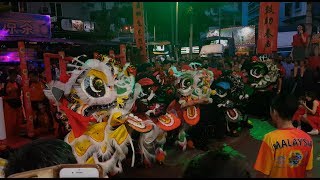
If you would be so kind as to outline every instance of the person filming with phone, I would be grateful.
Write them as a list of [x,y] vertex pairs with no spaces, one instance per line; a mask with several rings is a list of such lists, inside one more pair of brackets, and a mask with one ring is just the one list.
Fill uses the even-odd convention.
[[303,24],[299,24],[297,27],[297,35],[296,33],[293,37],[292,47],[293,46],[292,50],[291,55],[294,61],[300,61],[305,60],[306,56],[307,56],[306,51],[307,46],[308,46],[309,35],[306,31],[305,33],[305,27]]
[[[300,102],[300,105],[293,117],[293,120],[298,122],[298,126],[297,128],[301,129],[301,123],[302,122],[306,124],[309,124],[312,128],[312,130],[308,132],[307,133],[311,135],[317,135],[319,134],[320,124],[320,106],[319,101],[320,100],[316,99],[316,93],[311,91],[307,91],[305,94],[305,97],[301,98],[299,102]],[[304,131],[305,129],[306,128],[302,128]]]

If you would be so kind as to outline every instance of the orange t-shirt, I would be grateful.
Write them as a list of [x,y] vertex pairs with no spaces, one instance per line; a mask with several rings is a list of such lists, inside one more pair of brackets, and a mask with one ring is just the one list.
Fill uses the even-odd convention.
[[40,82],[33,82],[30,86],[30,100],[33,101],[42,101],[46,98],[45,97],[43,90],[45,89],[44,85]]
[[261,145],[254,167],[254,169],[263,173],[271,178],[302,178],[306,177],[306,170],[311,170],[313,167],[313,142],[310,136],[306,133],[301,130],[294,128],[288,128],[286,129],[279,129],[271,132],[265,135]]

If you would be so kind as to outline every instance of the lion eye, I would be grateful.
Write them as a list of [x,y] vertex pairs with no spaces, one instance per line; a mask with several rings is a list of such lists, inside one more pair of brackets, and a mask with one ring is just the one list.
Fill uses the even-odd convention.
[[181,84],[182,88],[185,89],[189,88],[192,84],[192,80],[188,78],[187,79],[183,79],[182,83]]

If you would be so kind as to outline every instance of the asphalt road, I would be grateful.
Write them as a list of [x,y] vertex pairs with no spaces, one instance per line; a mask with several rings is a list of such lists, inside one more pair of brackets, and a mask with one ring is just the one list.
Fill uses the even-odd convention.
[[[172,148],[167,149],[167,156],[165,161],[163,165],[155,164],[152,168],[138,167],[123,167],[124,172],[118,177],[122,177],[143,178],[177,178],[181,177],[185,166],[191,158],[205,151],[194,149],[188,149],[184,152],[175,147],[170,147]],[[241,133],[239,137],[227,137],[219,141],[214,139],[210,140],[209,149],[213,149],[219,146],[224,144],[230,147],[245,157],[251,168],[250,170],[253,177],[255,176],[255,171],[253,170],[253,166],[259,149],[261,141],[256,138],[253,138],[249,130],[245,129]],[[320,177],[320,135],[318,136],[313,136],[314,144],[314,167],[312,173],[314,177]],[[260,122],[253,122],[253,126],[257,126],[261,125]]]

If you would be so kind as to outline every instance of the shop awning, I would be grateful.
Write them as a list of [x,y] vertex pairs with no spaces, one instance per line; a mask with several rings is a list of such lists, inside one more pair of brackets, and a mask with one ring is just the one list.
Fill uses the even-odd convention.
[[106,45],[117,45],[121,44],[117,42],[105,41],[99,41],[81,40],[75,40],[59,38],[34,38],[16,37],[1,37],[0,39],[0,43],[2,41],[21,41],[36,42],[40,42],[57,43],[75,44],[76,44],[97,45],[95,44]]
[[158,42],[148,42],[148,45],[161,45],[159,46],[165,45],[169,45],[172,43],[168,41],[160,41]]
[[166,55],[170,53],[167,51],[165,52],[153,52],[154,55]]

